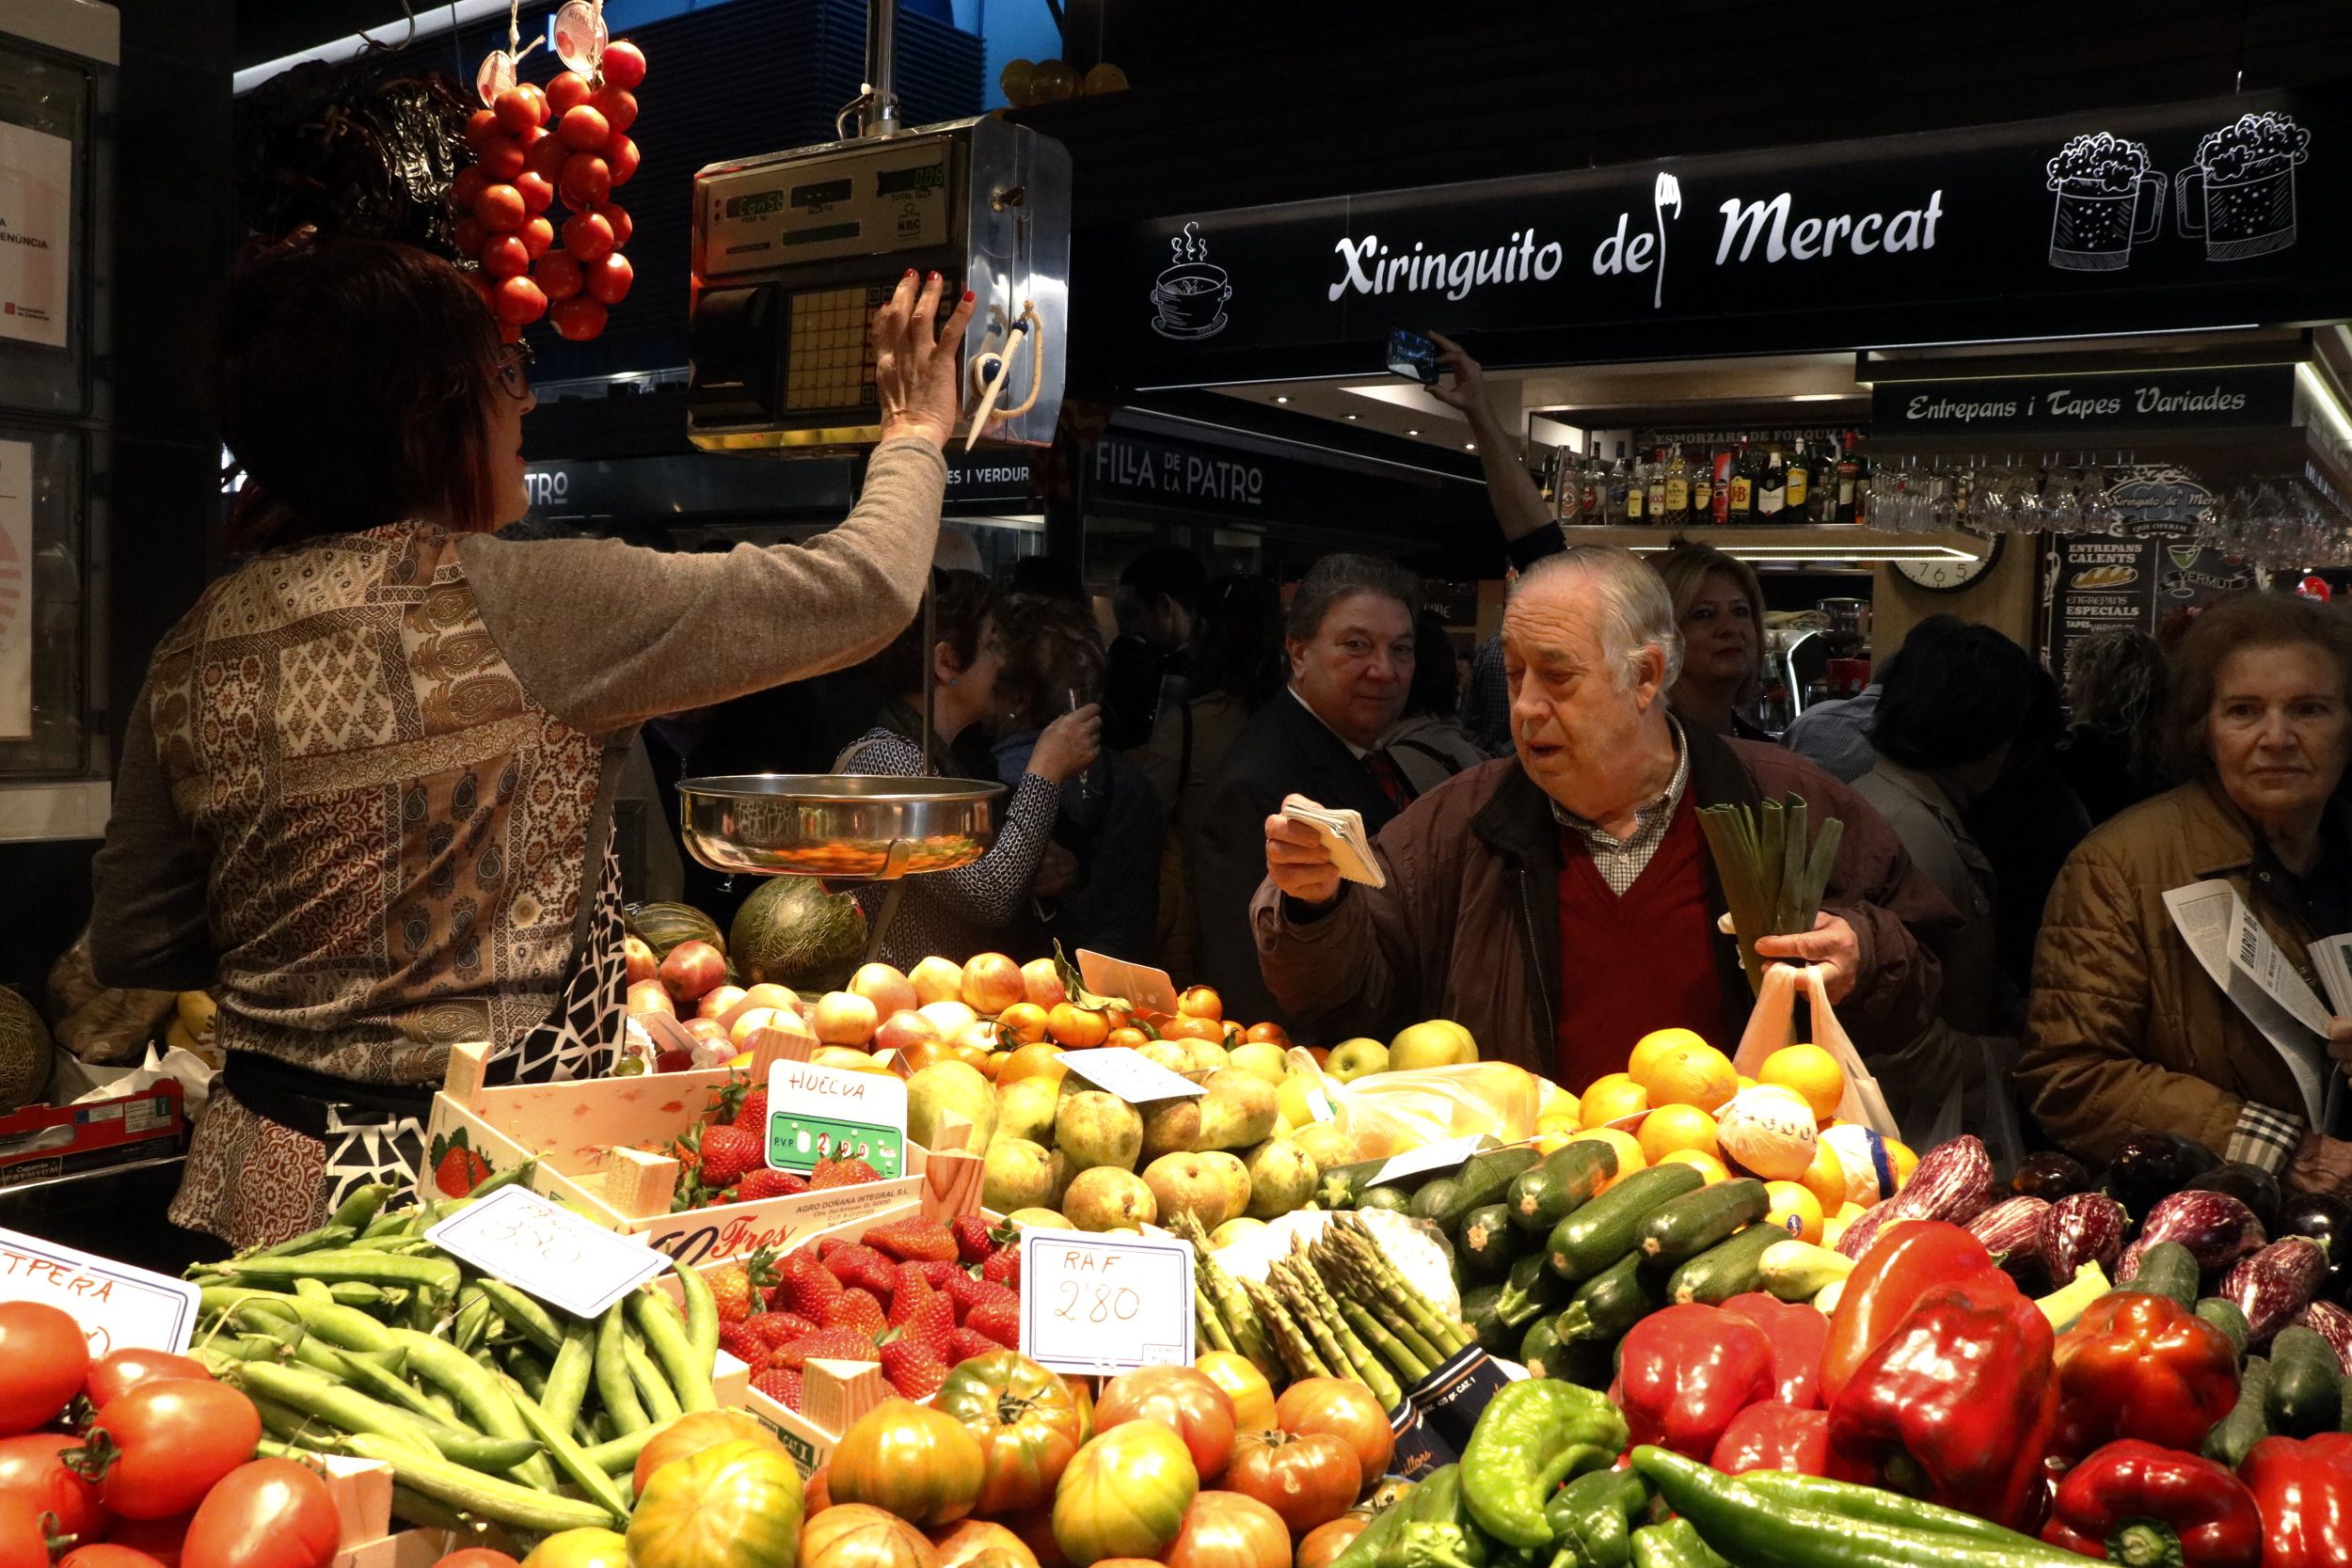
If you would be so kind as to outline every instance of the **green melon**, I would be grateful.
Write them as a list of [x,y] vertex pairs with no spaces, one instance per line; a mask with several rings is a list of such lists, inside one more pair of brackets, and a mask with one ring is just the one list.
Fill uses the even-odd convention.
[[631,907],[625,917],[628,929],[649,944],[658,958],[665,958],[674,947],[689,940],[704,940],[726,953],[727,943],[715,921],[702,911],[682,903],[652,902]]
[[52,1073],[54,1048],[49,1032],[35,1007],[19,993],[0,987],[0,1114],[10,1113],[31,1102],[44,1088]]
[[828,894],[818,879],[781,875],[770,879],[742,905],[733,922],[729,952],[743,984],[780,983],[804,994],[844,988],[862,960],[868,929],[862,910],[849,894]]

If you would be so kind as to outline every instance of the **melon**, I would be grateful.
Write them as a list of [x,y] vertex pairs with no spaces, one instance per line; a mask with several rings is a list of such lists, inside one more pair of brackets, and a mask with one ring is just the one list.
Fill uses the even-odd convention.
[[626,913],[627,930],[644,940],[656,955],[657,961],[666,958],[672,949],[688,940],[700,940],[708,942],[724,954],[728,944],[715,921],[702,911],[682,903],[652,902],[630,907]]
[[728,951],[744,986],[771,981],[804,993],[842,990],[864,958],[868,930],[863,911],[850,895],[828,893],[819,879],[799,876],[780,876],[771,879],[743,904],[734,919]]
[[45,1086],[52,1073],[54,1048],[49,1032],[35,1007],[19,993],[0,987],[0,1114],[13,1112],[33,1101]]

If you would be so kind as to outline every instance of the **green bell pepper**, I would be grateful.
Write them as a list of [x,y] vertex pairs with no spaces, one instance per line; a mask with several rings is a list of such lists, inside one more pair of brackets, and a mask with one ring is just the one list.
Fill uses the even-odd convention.
[[1563,1481],[1612,1464],[1629,1441],[1626,1421],[1602,1393],[1550,1379],[1530,1379],[1511,1384],[1494,1396],[1475,1425],[1461,1460],[1462,1491],[1470,1513],[1477,1525],[1502,1545],[1535,1552],[1555,1544],[1555,1531],[1544,1505]]
[[1559,1545],[1549,1568],[1627,1568],[1632,1561],[1633,1525],[1648,1507],[1655,1494],[1646,1480],[1635,1472],[1600,1469],[1578,1477],[1551,1497],[1543,1511]]
[[1383,1551],[1379,1568],[1487,1568],[1488,1546],[1464,1509],[1459,1465],[1448,1465],[1430,1474],[1400,1507],[1405,1516],[1401,1527]]

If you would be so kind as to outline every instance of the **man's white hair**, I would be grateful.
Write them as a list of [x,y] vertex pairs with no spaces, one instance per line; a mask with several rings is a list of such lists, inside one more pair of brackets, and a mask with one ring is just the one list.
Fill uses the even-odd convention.
[[1673,687],[1684,664],[1684,645],[1669,593],[1659,574],[1637,554],[1614,546],[1579,545],[1541,558],[1520,575],[1509,596],[1514,601],[1537,585],[1573,574],[1593,585],[1604,654],[1619,689],[1632,686],[1645,650],[1655,645],[1665,659],[1661,689]]

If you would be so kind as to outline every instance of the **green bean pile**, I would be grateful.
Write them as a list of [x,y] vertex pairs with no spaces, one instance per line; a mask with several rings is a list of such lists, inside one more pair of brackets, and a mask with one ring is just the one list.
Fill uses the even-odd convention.
[[625,1528],[631,1508],[628,1477],[642,1449],[662,1424],[683,1413],[715,1408],[710,1374],[718,1343],[717,1304],[697,1270],[678,1269],[686,1307],[648,1282],[594,1321],[572,1319],[497,1278],[477,1274],[424,1239],[425,1230],[501,1185],[528,1179],[529,1165],[490,1177],[466,1199],[386,1211],[393,1188],[375,1184],[354,1195],[318,1230],[188,1272],[201,1289],[202,1328],[192,1353],[253,1401],[263,1420],[266,1451],[324,1450],[381,1462],[394,1472],[394,1514],[414,1525],[464,1530],[487,1523],[527,1538],[580,1528]]

